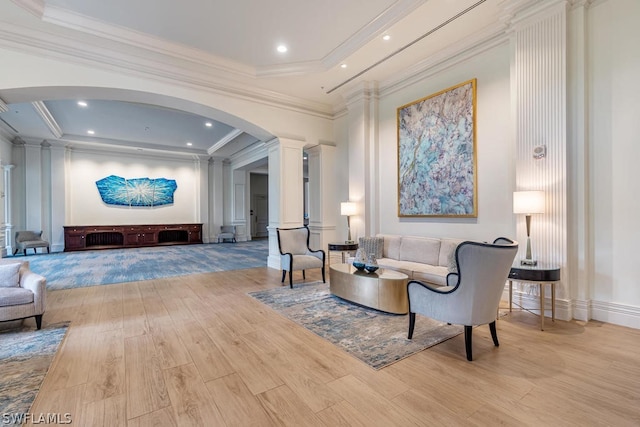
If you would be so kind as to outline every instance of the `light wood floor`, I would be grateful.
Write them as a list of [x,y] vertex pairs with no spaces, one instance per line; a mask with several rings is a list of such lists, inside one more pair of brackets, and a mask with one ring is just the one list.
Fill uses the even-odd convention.
[[[250,291],[280,286],[280,271],[262,268],[50,292],[44,322],[73,321],[33,406],[30,413],[70,413],[75,426],[300,426],[523,425],[553,426],[568,425],[640,425],[640,331],[598,322],[549,322],[544,332],[539,330],[538,316],[519,311],[498,321],[499,349],[493,346],[487,325],[474,329],[474,362],[466,362],[462,335],[414,355],[377,372],[336,347],[286,319],[245,294]],[[320,278],[308,272],[307,281]]]

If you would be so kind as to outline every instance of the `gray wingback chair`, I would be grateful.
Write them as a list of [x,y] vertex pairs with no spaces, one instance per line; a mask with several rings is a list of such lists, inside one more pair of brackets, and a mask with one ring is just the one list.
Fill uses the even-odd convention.
[[295,228],[277,228],[278,243],[281,256],[282,282],[284,282],[287,272],[289,272],[289,280],[290,288],[293,288],[293,271],[302,271],[304,280],[305,278],[305,270],[313,268],[322,268],[322,279],[325,283],[325,252],[322,250],[313,250],[309,248],[309,243],[310,233],[307,226]]
[[0,260],[0,322],[35,317],[37,329],[41,329],[42,316],[45,311],[46,305],[46,279],[42,276],[35,273],[30,270],[28,261]]
[[226,225],[228,226],[221,226],[220,228],[220,232],[217,236],[217,240],[218,244],[221,241],[227,240],[231,240],[232,242],[236,242],[236,226],[230,225]]
[[412,338],[417,314],[447,323],[464,325],[466,355],[468,360],[472,362],[472,329],[474,325],[489,324],[494,345],[499,346],[495,324],[500,300],[514,259],[518,249],[518,243],[506,238],[498,238],[491,244],[467,241],[460,243],[455,252],[457,273],[450,273],[447,277],[447,286],[438,287],[415,280],[409,281],[407,286],[409,302],[409,326],[408,339]]
[[48,241],[42,239],[42,231],[38,232],[32,231],[17,231],[15,235],[16,247],[14,251],[14,255],[21,250],[25,256],[27,253],[27,249],[33,249],[35,254],[38,247],[46,248],[48,254],[50,250],[50,246]]

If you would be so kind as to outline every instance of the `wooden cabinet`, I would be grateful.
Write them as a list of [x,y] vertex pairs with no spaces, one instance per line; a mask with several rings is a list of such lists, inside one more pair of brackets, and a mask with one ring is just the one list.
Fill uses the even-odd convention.
[[72,251],[94,249],[101,249],[165,245],[202,243],[202,224],[157,224],[153,225],[112,225],[90,226],[64,226],[65,246],[65,251]]

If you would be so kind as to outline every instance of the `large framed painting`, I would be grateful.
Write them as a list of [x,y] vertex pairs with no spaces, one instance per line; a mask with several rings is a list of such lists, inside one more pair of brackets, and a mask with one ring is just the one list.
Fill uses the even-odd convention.
[[398,166],[398,217],[450,217],[473,218],[477,217],[476,119],[476,79],[473,79],[397,108]]

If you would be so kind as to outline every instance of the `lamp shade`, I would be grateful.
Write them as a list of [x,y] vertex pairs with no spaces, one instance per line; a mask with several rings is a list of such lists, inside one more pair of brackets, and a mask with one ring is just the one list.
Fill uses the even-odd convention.
[[356,214],[356,203],[352,202],[341,202],[341,215],[344,216],[351,216]]
[[513,212],[517,214],[531,214],[544,213],[545,209],[545,195],[543,191],[517,191],[513,193]]

